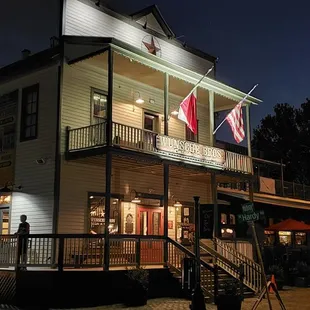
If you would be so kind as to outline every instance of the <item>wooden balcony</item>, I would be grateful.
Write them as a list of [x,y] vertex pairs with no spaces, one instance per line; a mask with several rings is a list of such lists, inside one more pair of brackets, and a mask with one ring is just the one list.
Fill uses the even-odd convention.
[[[228,151],[218,148],[204,145],[168,136],[118,123],[113,122],[112,127],[112,146],[121,149],[133,151],[157,156],[163,159],[171,160],[218,170],[223,170],[246,174],[252,174],[252,161],[250,157]],[[102,123],[74,129],[67,128],[67,154],[69,159],[87,153],[90,157],[94,151],[107,146],[106,123]]]

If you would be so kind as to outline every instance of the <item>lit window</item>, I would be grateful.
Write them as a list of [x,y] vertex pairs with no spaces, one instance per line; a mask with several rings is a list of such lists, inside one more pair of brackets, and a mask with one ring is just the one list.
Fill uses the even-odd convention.
[[225,225],[226,223],[227,225],[227,215],[225,213],[221,213],[221,224]]
[[307,242],[306,233],[302,232],[296,232],[295,235],[295,244],[298,245],[307,245]]
[[144,129],[147,130],[155,132],[157,132],[158,128],[158,116],[154,114],[145,112],[144,115]]
[[288,231],[279,231],[279,242],[282,244],[287,245],[291,245],[292,241],[292,233]]
[[102,122],[102,120],[106,119],[107,105],[107,95],[102,92],[93,90],[92,94],[93,116],[95,123]]

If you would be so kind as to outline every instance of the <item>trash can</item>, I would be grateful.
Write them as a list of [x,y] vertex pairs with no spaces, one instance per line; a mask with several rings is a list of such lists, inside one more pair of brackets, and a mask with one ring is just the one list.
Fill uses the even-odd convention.
[[195,287],[195,259],[193,258],[184,258],[182,264],[182,288],[185,294],[188,298],[191,298],[192,293]]

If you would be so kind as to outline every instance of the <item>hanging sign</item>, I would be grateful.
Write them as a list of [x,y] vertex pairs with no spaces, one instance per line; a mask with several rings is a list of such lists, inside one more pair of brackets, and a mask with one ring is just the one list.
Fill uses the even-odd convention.
[[214,206],[212,205],[200,205],[200,238],[205,239],[212,239],[213,237],[214,217]]
[[263,218],[264,216],[264,212],[263,210],[259,211],[255,211],[254,206],[255,205],[251,202],[250,202],[242,205],[242,214],[237,215],[238,221],[239,223],[248,222],[254,222],[259,220]]

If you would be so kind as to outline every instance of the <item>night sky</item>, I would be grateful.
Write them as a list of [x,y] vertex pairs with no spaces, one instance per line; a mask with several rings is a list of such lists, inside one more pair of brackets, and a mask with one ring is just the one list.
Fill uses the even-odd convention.
[[[225,0],[209,1],[193,0],[189,1],[181,0],[157,0],[156,3],[159,7],[164,17],[177,36],[185,35],[183,39],[190,45],[203,50],[219,58],[217,79],[245,92],[249,91],[255,83],[260,84],[253,94],[264,101],[260,106],[252,108],[252,127],[256,126],[261,118],[268,113],[272,112],[272,107],[277,103],[287,102],[298,106],[305,101],[305,97],[310,97],[309,73],[310,69],[310,2],[306,0],[293,1],[267,0],[254,1],[242,0],[233,1]],[[50,37],[57,34],[57,26],[58,0],[31,0],[27,1],[11,0],[1,4],[0,35],[0,67],[20,58],[20,51],[26,48],[36,52],[48,47]],[[125,13],[130,13],[150,5],[154,4],[153,0],[110,0],[111,4]],[[219,132],[219,137],[224,140],[231,141],[231,134],[226,124]]]

